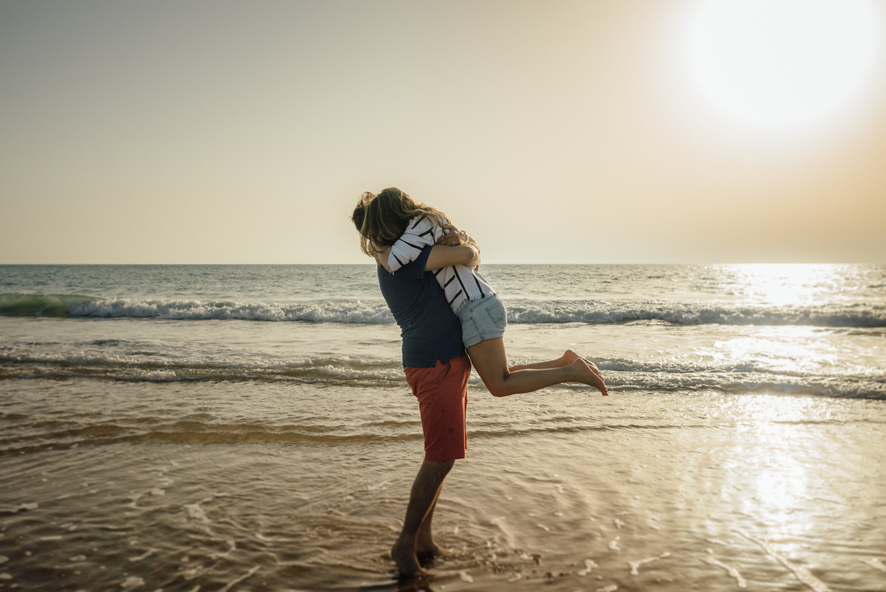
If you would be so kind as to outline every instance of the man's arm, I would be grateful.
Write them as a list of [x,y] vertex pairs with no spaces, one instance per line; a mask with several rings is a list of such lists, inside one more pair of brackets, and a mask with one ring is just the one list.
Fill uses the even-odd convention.
[[435,245],[432,248],[425,265],[425,271],[431,271],[445,267],[460,264],[472,267],[476,265],[475,260],[479,262],[479,251],[474,247],[469,245],[453,246]]

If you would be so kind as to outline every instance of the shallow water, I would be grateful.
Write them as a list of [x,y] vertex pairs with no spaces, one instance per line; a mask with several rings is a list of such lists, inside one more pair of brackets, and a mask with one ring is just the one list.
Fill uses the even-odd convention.
[[[876,568],[886,546],[886,515],[881,496],[886,487],[886,414],[881,401],[790,396],[636,392],[604,398],[573,390],[496,400],[478,388],[470,390],[469,452],[449,476],[435,519],[439,543],[453,554],[434,563],[431,577],[420,583],[434,589],[533,589],[543,581],[553,590],[597,589],[615,585],[624,590],[733,589],[738,583],[718,562],[737,571],[751,589],[807,590],[788,565],[803,569],[832,590],[881,590],[886,574]],[[71,589],[220,590],[231,584],[243,589],[318,590],[400,587],[386,553],[399,528],[409,487],[421,457],[420,431],[409,398],[398,389],[366,388],[345,396],[337,388],[270,384],[244,392],[240,384],[140,384],[33,380],[5,389],[0,526],[5,583],[27,589]],[[328,413],[299,414],[299,400]],[[512,418],[507,427],[499,420],[504,411]],[[366,410],[373,407],[390,409],[385,415]],[[768,542],[771,554],[755,541]]]
[[886,424],[886,269],[873,266],[554,266],[491,266],[485,273],[509,306],[508,351],[513,363],[554,358],[568,346],[598,362],[613,393],[605,399],[584,385],[567,385],[505,399],[493,399],[474,375],[469,392],[469,451],[448,478],[434,519],[438,542],[452,553],[433,562],[429,579],[399,582],[387,552],[399,529],[410,487],[423,453],[416,403],[406,386],[399,360],[400,337],[380,301],[372,269],[361,266],[209,266],[203,267],[1,266],[0,276],[0,496],[0,587],[27,590],[511,590],[729,590],[886,590]]

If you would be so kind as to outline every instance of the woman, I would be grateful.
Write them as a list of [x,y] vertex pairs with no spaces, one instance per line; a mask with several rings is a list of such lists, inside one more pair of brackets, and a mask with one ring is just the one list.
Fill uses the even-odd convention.
[[474,241],[451,225],[445,214],[429,206],[417,203],[398,188],[387,188],[376,196],[370,193],[364,194],[355,212],[355,224],[360,217],[361,247],[366,254],[375,258],[378,265],[395,274],[404,265],[414,260],[427,248],[437,244],[465,244],[477,250],[477,257],[467,264],[458,263],[435,270],[435,277],[446,295],[448,303],[460,320],[464,343],[471,361],[490,393],[497,397],[534,391],[560,383],[579,382],[592,386],[606,396],[608,392],[603,378],[596,366],[569,350],[556,360],[508,367],[503,337],[506,321],[506,310],[494,291],[478,271],[479,252]]

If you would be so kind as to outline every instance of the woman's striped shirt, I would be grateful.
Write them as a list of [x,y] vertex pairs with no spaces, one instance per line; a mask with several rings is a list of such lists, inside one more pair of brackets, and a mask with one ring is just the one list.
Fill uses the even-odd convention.
[[[407,229],[391,248],[388,264],[392,273],[413,260],[426,248],[434,246],[440,237],[447,233],[441,226],[446,222],[436,215],[436,224],[430,215],[421,215],[410,220]],[[487,297],[496,293],[479,272],[464,265],[454,265],[432,271],[443,290],[450,306],[454,312],[464,301]]]

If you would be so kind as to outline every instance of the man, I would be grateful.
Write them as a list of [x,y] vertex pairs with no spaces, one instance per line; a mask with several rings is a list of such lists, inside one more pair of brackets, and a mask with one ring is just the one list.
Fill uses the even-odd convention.
[[[418,398],[424,437],[425,457],[413,484],[401,534],[390,551],[402,577],[424,574],[418,559],[434,556],[439,551],[432,534],[432,521],[435,508],[445,478],[457,460],[465,458],[467,385],[472,366],[463,348],[460,322],[451,309],[432,271],[448,266],[475,262],[480,255],[473,246],[462,244],[457,228],[449,227],[452,231],[435,246],[427,248],[413,261],[391,275],[379,263],[378,278],[382,293],[401,330],[404,371],[413,393]],[[359,231],[364,232],[365,209],[376,196],[367,193],[355,209],[352,220]]]

